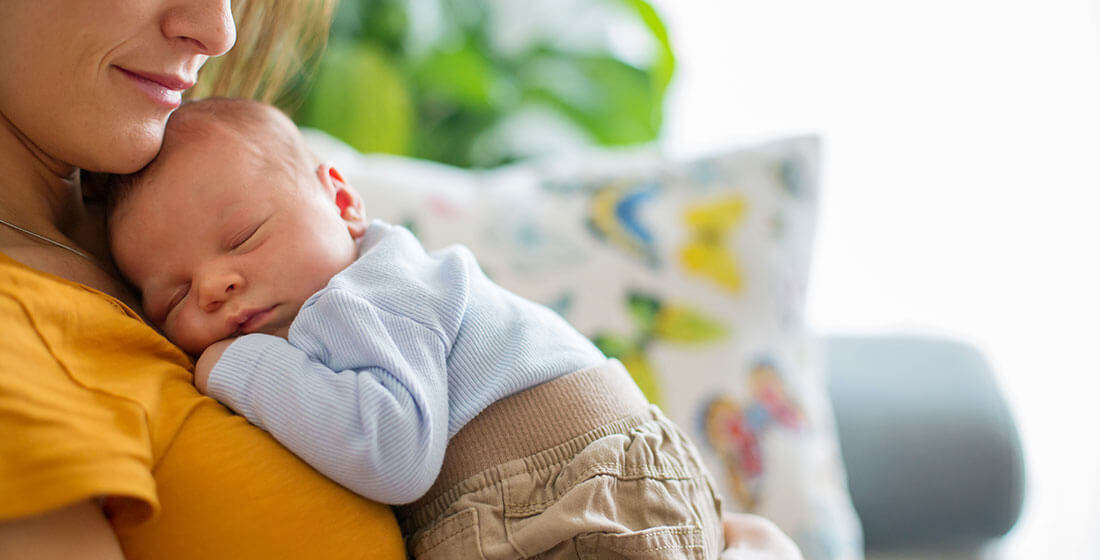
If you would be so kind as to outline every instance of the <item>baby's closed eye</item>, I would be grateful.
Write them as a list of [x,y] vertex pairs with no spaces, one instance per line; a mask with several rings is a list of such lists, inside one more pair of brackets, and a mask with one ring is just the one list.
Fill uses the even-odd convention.
[[180,304],[190,291],[190,283],[188,282],[177,287],[169,291],[164,291],[159,294],[154,294],[147,298],[143,305],[150,321],[162,327],[169,314]]
[[229,249],[234,250],[239,248],[251,239],[259,229],[262,224],[261,223],[257,223],[248,226],[233,236],[228,244]]

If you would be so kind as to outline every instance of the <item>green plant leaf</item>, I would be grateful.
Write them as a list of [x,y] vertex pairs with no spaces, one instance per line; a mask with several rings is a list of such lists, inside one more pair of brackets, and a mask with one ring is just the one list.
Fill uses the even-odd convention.
[[[664,22],[647,0],[595,0],[621,9],[597,10],[609,28],[622,23],[648,36],[653,52],[627,61],[600,42],[576,43],[539,38],[516,50],[495,39],[494,31],[512,9],[488,0],[425,0],[412,4],[398,0],[342,0],[331,30],[329,47],[310,89],[305,79],[293,88],[294,100],[306,98],[294,118],[301,124],[320,128],[362,150],[406,154],[461,166],[496,166],[531,154],[530,149],[518,149],[506,140],[521,137],[511,133],[498,136],[502,124],[516,123],[515,115],[543,114],[530,109],[547,109],[566,125],[561,130],[577,129],[593,143],[604,145],[627,145],[654,140],[663,120],[662,103],[676,64]],[[560,36],[568,36],[571,19],[564,18]]]
[[656,138],[661,125],[660,94],[656,91],[648,73],[608,55],[580,55],[548,51],[534,59],[521,76],[521,91],[526,99],[546,104],[560,112],[589,133],[598,143],[606,145],[626,145],[650,141]]
[[459,48],[451,50],[442,50],[434,52],[419,64],[413,73],[419,95],[432,98],[437,102],[449,102],[475,110],[487,110],[492,104],[491,94],[496,78],[492,67],[484,52],[479,51],[472,42],[468,42]]
[[659,97],[663,97],[672,78],[675,70],[675,55],[665,26],[660,16],[652,6],[646,0],[621,0],[624,4],[632,9],[650,32],[652,37],[656,41],[658,50],[652,64],[648,67],[654,90]]
[[363,152],[408,153],[413,124],[412,99],[401,74],[388,58],[371,45],[361,42],[339,41],[330,45],[300,116],[299,123],[324,130]]

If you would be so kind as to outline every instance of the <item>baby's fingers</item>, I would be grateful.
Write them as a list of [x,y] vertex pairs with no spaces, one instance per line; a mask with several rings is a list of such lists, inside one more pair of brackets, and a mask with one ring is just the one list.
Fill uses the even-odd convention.
[[793,541],[769,520],[755,515],[726,513],[723,517],[723,526],[727,549],[720,555],[720,560],[803,560],[801,553]]

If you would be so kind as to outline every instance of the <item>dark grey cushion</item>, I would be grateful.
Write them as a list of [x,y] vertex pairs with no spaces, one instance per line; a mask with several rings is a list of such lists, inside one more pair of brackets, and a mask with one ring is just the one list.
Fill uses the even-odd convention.
[[839,336],[826,338],[828,382],[853,501],[863,525],[868,550],[975,544],[1005,534],[1019,517],[1024,491],[1024,466],[1018,434],[1011,415],[986,361],[975,348],[956,341],[906,336],[865,337]]

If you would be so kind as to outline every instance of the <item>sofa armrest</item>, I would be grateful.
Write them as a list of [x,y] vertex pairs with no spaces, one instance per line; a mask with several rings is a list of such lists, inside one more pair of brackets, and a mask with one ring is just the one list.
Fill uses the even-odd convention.
[[861,519],[868,550],[919,548],[945,545],[974,545],[1005,534],[1019,518],[1024,492],[1024,464],[1020,441],[1010,412],[982,355],[974,348],[956,341],[908,336],[833,336],[825,338],[828,384],[854,505]]

